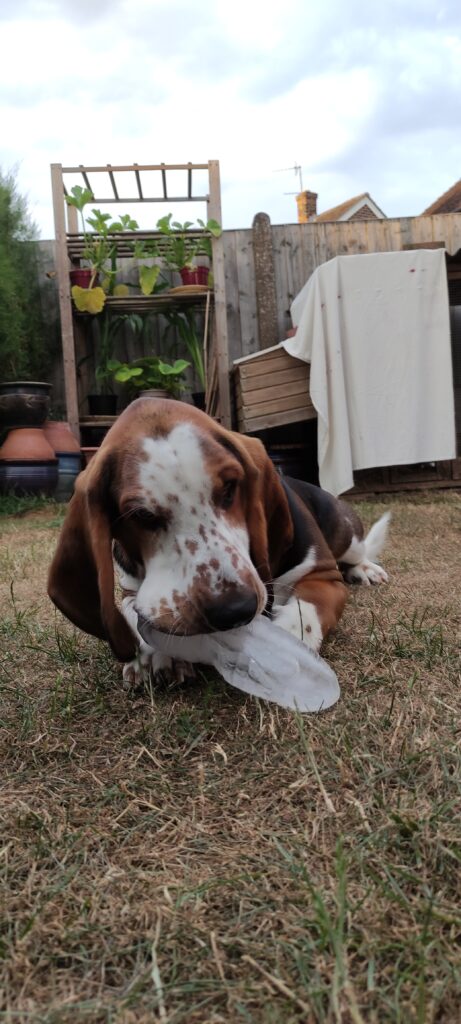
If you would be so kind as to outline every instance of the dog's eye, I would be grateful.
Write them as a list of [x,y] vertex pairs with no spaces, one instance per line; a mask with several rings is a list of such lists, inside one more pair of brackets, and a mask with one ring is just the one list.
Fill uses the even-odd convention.
[[152,512],[145,508],[136,508],[130,514],[130,519],[134,520],[138,525],[145,529],[155,532],[166,528],[167,524],[167,521],[165,517],[156,513]]
[[238,481],[234,479],[230,480],[227,480],[224,485],[221,492],[219,502],[220,506],[224,509],[229,509],[232,505],[237,491]]

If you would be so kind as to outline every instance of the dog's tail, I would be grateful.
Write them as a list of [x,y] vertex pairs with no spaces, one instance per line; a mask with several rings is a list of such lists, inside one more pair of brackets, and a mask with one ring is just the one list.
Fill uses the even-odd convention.
[[364,540],[366,557],[369,561],[374,562],[376,561],[384,547],[387,539],[391,516],[391,512],[387,511],[370,529]]

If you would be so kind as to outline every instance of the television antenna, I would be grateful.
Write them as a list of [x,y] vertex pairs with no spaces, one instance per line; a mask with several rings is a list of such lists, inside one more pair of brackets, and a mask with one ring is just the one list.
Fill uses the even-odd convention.
[[294,171],[295,176],[299,177],[299,189],[295,192],[285,192],[284,195],[295,195],[303,191],[302,166],[296,162],[293,166],[287,168],[275,169],[275,173],[280,173],[290,171]]

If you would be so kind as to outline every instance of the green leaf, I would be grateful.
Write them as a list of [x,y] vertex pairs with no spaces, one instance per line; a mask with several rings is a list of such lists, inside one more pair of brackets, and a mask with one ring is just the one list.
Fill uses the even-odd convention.
[[185,360],[181,359],[176,360],[174,364],[172,365],[162,362],[159,358],[158,365],[158,369],[162,375],[166,376],[171,375],[179,375],[183,373],[191,364]]
[[82,312],[86,311],[92,314],[97,314],[101,312],[104,306],[106,298],[104,291],[101,287],[92,288],[88,289],[84,289],[78,286],[73,286],[71,290],[73,300],[78,310]]
[[123,214],[125,215],[121,215],[119,221],[114,222],[110,225],[109,230],[111,232],[132,231],[136,231],[139,226],[137,222],[128,214]]
[[171,226],[177,231],[184,232],[188,231],[193,225],[193,222],[188,221],[183,224],[179,223],[181,222],[174,221]]
[[97,232],[103,235],[107,234],[111,218],[110,214],[104,213],[94,208],[92,211],[93,217],[87,217],[87,223]]
[[156,265],[152,266],[141,266],[139,269],[139,277],[141,290],[143,295],[148,296],[152,294],[160,272],[160,267]]
[[209,219],[206,223],[198,217],[198,224],[205,230],[215,237],[219,237],[222,233],[222,229],[219,223],[214,219]]
[[167,235],[171,234],[171,226],[170,221],[171,223],[172,213],[166,215],[158,220],[156,225],[159,232]]
[[127,364],[122,364],[119,370],[117,370],[114,376],[116,381],[123,383],[130,381],[131,379],[139,376],[143,374],[143,370],[141,367],[137,367],[131,366]]
[[76,185],[71,190],[71,194],[66,196],[65,198],[67,205],[72,206],[81,212],[83,211],[84,206],[93,201],[94,197],[92,191],[89,189]]

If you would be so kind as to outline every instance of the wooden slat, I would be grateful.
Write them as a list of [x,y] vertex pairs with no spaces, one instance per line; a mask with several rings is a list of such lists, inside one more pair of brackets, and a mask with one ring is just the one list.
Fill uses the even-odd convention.
[[139,200],[142,201],[144,200],[141,181],[140,178],[139,169],[138,165],[134,165],[134,170],[135,176],[138,192]]
[[83,426],[111,426],[115,422],[118,417],[116,415],[112,416],[106,415],[98,415],[88,416],[90,415],[80,417],[80,424]]
[[309,371],[309,364],[301,360],[290,356],[283,349],[271,356],[256,358],[252,361],[245,362],[235,365],[235,371],[238,376],[243,382],[251,377],[259,376],[263,373],[271,373],[275,374],[282,370],[296,368],[303,368],[307,375]]
[[237,266],[236,232],[223,232],[223,239],[226,297],[226,313],[228,336],[228,348],[230,365],[238,358],[247,354],[242,348],[241,322],[240,311]]
[[115,181],[114,174],[110,165],[108,167],[108,171],[109,177],[113,191],[115,201],[119,201],[119,197],[116,184]]
[[308,380],[309,365],[304,363],[302,367],[296,366],[286,369],[279,370],[276,375],[270,372],[246,377],[242,374],[238,380],[238,387],[247,395],[252,394],[257,391],[274,385],[274,375],[276,380],[276,385],[280,387],[297,380]]
[[[160,257],[167,247],[168,243],[166,238],[160,233],[156,231],[137,231],[135,232],[111,233],[111,242],[116,248],[118,257],[121,258],[125,257],[132,258],[134,244],[139,241],[155,241]],[[74,260],[81,257],[86,244],[83,235],[77,232],[75,234],[69,232],[67,235],[67,244],[70,257]],[[189,239],[194,240],[203,237],[204,233],[202,230],[191,231],[187,233]],[[90,233],[92,241],[97,241],[101,237],[94,233]]]
[[207,163],[155,164],[147,164],[140,165],[136,163],[128,165],[95,165],[88,166],[80,165],[76,166],[62,167],[63,174],[72,173],[82,173],[107,172],[109,166],[111,166],[112,171],[119,172],[131,172],[136,168],[140,171],[183,170],[187,170],[190,168],[193,170],[208,170],[209,164]]
[[[224,256],[222,236],[212,239],[212,258],[215,302],[213,324],[213,339],[216,355],[219,398],[219,415],[223,426],[231,428],[231,408],[226,303]],[[222,221],[220,179],[219,162],[211,159],[208,164],[209,182],[210,192],[207,205],[207,211],[210,219],[215,219],[220,225]]]
[[56,269],[58,288],[61,324],[61,329],[67,420],[76,438],[80,443],[78,401],[71,301],[69,273],[69,262],[67,253],[63,182],[62,177],[62,169],[60,164],[51,164],[51,176],[56,245]]
[[307,409],[311,403],[308,393],[306,391],[302,391],[297,394],[293,400],[293,395],[280,395],[273,398],[268,398],[267,401],[260,401],[256,402],[250,406],[243,406],[242,410],[244,418],[251,417],[268,416],[272,413],[278,413],[287,412],[294,407]]
[[252,433],[278,426],[288,425],[292,423],[303,422],[307,420],[316,418],[316,413],[314,409],[304,407],[301,407],[255,417],[239,418],[239,430],[245,433]]
[[[287,408],[289,403],[297,405],[301,404],[298,400],[298,396],[302,395],[310,404],[310,397],[308,387],[305,380],[298,380],[290,383],[283,388],[283,397],[278,384],[258,392],[243,393],[239,388],[237,391],[237,408],[242,408],[245,415],[252,414],[252,411],[259,415],[259,410],[263,407],[271,405],[275,408]],[[279,404],[286,401],[286,405]]]
[[252,232],[244,231],[236,231],[236,250],[237,262],[236,266],[238,286],[242,344],[242,348],[245,354],[255,352],[259,350],[256,304],[256,287],[253,254]]

